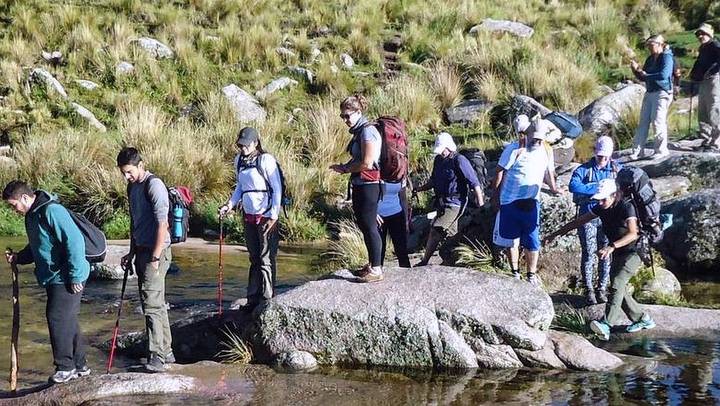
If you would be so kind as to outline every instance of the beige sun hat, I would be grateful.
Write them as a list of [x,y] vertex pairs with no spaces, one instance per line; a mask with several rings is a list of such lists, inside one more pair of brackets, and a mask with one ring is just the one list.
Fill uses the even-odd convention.
[[706,23],[702,23],[695,31],[696,36],[699,33],[703,33],[711,37],[711,38],[714,37],[714,31],[711,25]]

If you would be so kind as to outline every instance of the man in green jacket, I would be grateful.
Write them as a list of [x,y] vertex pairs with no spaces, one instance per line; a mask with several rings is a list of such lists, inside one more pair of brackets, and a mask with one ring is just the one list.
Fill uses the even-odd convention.
[[25,217],[25,225],[29,243],[26,247],[16,254],[6,255],[9,264],[35,264],[35,275],[40,286],[47,290],[46,316],[56,371],[49,379],[54,383],[63,383],[80,376],[88,375],[90,371],[86,364],[84,339],[79,326],[78,318],[82,293],[91,268],[85,257],[85,241],[83,236],[67,210],[53,196],[42,190],[34,191],[24,182],[16,180],[6,185],[3,191],[2,198],[20,214]]

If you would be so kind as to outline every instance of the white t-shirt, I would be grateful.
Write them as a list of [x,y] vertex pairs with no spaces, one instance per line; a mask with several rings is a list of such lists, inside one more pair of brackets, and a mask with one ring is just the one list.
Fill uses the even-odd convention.
[[402,189],[402,182],[394,183],[387,182],[389,183],[384,183],[384,190],[382,198],[378,203],[377,213],[382,217],[388,217],[396,214],[402,211],[399,194]]
[[[242,197],[242,208],[246,214],[260,214],[273,219],[278,219],[281,207],[282,193],[282,185],[277,163],[276,159],[267,152],[256,158],[260,160],[260,165],[268,181],[264,177],[253,164],[238,171],[237,167],[240,156],[236,156],[235,165],[237,185],[230,199],[230,202],[234,208]],[[272,192],[272,197],[267,190],[269,182]]]
[[500,196],[500,204],[504,205],[520,199],[535,199],[539,197],[545,174],[548,169],[551,173],[554,169],[554,162],[552,151],[543,144],[532,150],[521,148],[516,140],[505,148],[497,165],[505,170]]

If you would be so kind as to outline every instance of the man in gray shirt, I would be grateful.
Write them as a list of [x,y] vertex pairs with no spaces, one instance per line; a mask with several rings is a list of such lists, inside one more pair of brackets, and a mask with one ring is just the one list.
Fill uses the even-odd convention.
[[131,229],[131,241],[130,252],[122,258],[123,266],[128,266],[134,260],[134,265],[138,275],[138,284],[142,308],[146,321],[146,332],[148,339],[148,351],[146,369],[151,372],[161,372],[166,369],[165,364],[175,362],[171,346],[172,339],[165,301],[165,278],[171,259],[169,224],[168,220],[169,200],[167,188],[161,180],[145,169],[142,159],[137,149],[127,146],[121,150],[117,157],[117,165],[123,175],[128,182],[128,197],[130,205]]

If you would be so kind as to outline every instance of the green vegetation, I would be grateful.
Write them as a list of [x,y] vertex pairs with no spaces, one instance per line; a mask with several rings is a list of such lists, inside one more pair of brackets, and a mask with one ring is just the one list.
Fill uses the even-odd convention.
[[576,309],[571,305],[567,303],[563,303],[556,311],[556,313],[551,325],[552,329],[569,332],[581,335],[589,335],[590,333],[588,328],[589,324],[589,320],[587,320],[585,315],[580,310]]
[[129,238],[130,226],[130,218],[128,214],[124,212],[117,212],[109,221],[105,223],[103,227],[103,231],[108,239],[125,239]]
[[231,328],[229,325],[224,327],[222,331],[225,336],[226,340],[221,341],[220,346],[224,348],[215,356],[220,359],[221,359],[223,363],[232,364],[249,364],[252,360],[253,353],[249,344],[237,335],[238,328],[234,324]]
[[[599,85],[629,78],[628,59],[651,32],[678,33],[684,29],[669,9],[686,16],[685,30],[717,15],[715,7],[702,9],[700,1],[641,2],[625,0],[569,1],[559,4],[540,1],[434,0],[287,1],[207,0],[63,0],[7,0],[0,5],[3,22],[0,37],[0,143],[11,143],[17,167],[0,170],[0,183],[19,177],[62,196],[62,201],[119,237],[125,224],[120,212],[127,209],[125,183],[114,165],[115,154],[125,144],[140,148],[149,168],[171,185],[188,185],[196,195],[192,234],[218,229],[215,209],[231,192],[234,183],[232,163],[234,134],[242,127],[220,89],[233,83],[252,94],[279,76],[291,76],[300,84],[273,94],[261,101],[269,116],[258,125],[265,149],[276,155],[283,168],[294,203],[287,219],[281,219],[283,237],[291,242],[321,239],[327,235],[324,224],[342,219],[344,212],[333,207],[344,194],[346,178],[327,170],[329,164],[346,160],[345,147],[350,136],[338,115],[338,103],[349,93],[360,92],[370,97],[370,115],[395,114],[406,120],[412,139],[411,167],[420,174],[429,166],[432,134],[446,129],[470,145],[497,149],[506,133],[509,97],[516,93],[526,93],[552,108],[575,112],[599,95]],[[483,98],[497,106],[468,127],[448,126],[443,121],[443,109],[470,98]],[[470,28],[487,18],[520,20],[536,29],[530,39],[480,31],[471,35]],[[27,81],[32,67],[46,67],[65,87],[69,101]],[[382,44],[398,33],[405,41],[397,56],[401,72],[393,76],[384,75]],[[155,60],[132,41],[145,35],[167,44],[176,53],[173,59]],[[105,134],[93,129],[71,109],[70,101],[84,105],[109,129]],[[243,241],[239,216],[233,216],[225,225],[231,240]],[[61,51],[64,62],[53,67],[40,58],[41,51]],[[338,69],[341,53],[350,53],[356,64],[353,70]],[[287,68],[298,65],[315,73],[312,82]],[[115,67],[124,60],[136,67],[131,74],[119,74]],[[81,78],[99,83],[99,89],[86,90],[75,83]],[[627,134],[631,134],[633,120],[628,118]],[[281,46],[293,52],[277,52]]]
[[0,235],[11,236],[21,236],[25,235],[25,225],[22,217],[13,211],[11,207],[3,203],[0,207]]
[[503,270],[494,266],[494,261],[492,252],[483,242],[469,241],[467,243],[463,243],[454,249],[454,254],[456,255],[457,259],[456,263],[460,266],[462,266],[482,272],[494,273],[503,272]]

